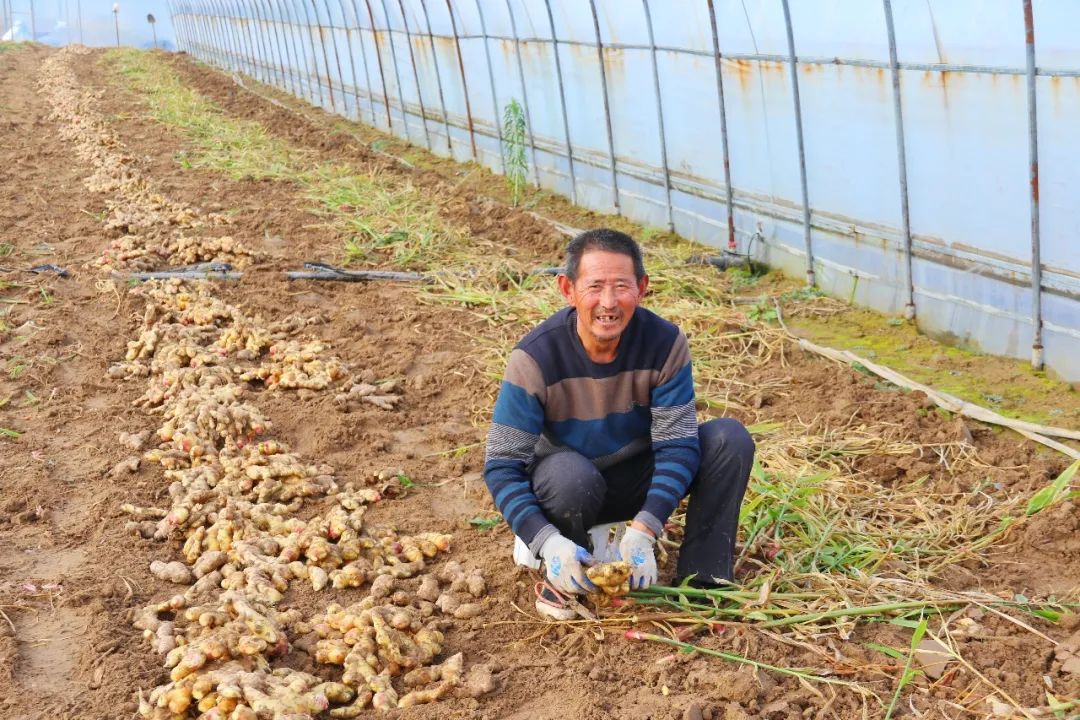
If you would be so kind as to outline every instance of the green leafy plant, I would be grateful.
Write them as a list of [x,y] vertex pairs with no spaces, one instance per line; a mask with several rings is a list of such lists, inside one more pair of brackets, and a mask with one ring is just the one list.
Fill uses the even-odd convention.
[[469,520],[470,525],[481,531],[486,531],[496,527],[502,520],[501,515],[495,514],[494,515],[482,516],[475,516]]
[[925,615],[915,628],[911,639],[909,651],[904,668],[885,715],[885,720],[891,718],[903,688],[911,682],[921,671],[912,667],[918,647],[926,632],[928,621]]
[[526,131],[526,124],[523,109],[516,99],[511,99],[504,109],[503,125],[504,145],[504,160],[505,174],[511,195],[512,205],[517,206],[521,199],[525,187],[528,167],[525,149]]
[[22,433],[12,430],[8,428],[0,427],[0,436],[2,436],[11,439],[16,439],[20,438]]
[[1049,485],[1040,490],[1030,499],[1026,509],[1026,515],[1030,516],[1048,507],[1061,497],[1080,467],[1080,459],[1067,468]]

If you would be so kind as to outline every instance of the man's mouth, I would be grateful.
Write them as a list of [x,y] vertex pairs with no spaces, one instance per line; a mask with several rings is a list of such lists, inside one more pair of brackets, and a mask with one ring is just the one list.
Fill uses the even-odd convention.
[[615,314],[595,314],[595,319],[602,324],[614,324],[618,322],[618,316]]

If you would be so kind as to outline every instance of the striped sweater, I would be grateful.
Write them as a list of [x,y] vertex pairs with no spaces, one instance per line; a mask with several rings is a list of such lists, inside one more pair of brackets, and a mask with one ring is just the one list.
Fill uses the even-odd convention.
[[615,361],[603,365],[591,362],[576,332],[576,311],[569,306],[550,317],[525,336],[512,351],[497,399],[487,442],[484,478],[498,508],[515,533],[537,554],[545,539],[558,532],[543,513],[531,486],[530,473],[537,460],[566,448],[586,456],[601,470],[650,448],[655,452],[655,471],[642,509],[635,518],[657,534],[689,487],[700,461],[692,375],[687,339],[676,326],[640,306],[621,337]]

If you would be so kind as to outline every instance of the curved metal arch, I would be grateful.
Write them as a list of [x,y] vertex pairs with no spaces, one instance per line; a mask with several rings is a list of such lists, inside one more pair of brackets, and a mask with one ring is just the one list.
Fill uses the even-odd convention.
[[436,74],[436,79],[443,123],[446,134],[447,150],[451,158],[453,158],[453,150],[448,113],[446,108],[445,99],[439,66],[437,52],[435,46],[433,33],[430,21],[430,16],[427,9],[426,0],[420,0],[421,7],[423,12],[427,29],[427,34],[432,52],[433,64]]
[[544,0],[551,31],[552,49],[556,71],[567,150],[567,156],[571,187],[570,199],[573,205],[577,205],[577,184],[573,158],[573,149],[569,126],[561,63],[550,0]]
[[366,5],[371,25],[371,31],[375,46],[380,78],[383,91],[384,105],[389,131],[393,132],[392,117],[390,108],[380,45],[378,38],[378,32],[376,27],[372,10],[370,0],[362,0]]
[[424,130],[425,144],[428,151],[432,150],[431,140],[427,122],[427,114],[423,98],[423,93],[412,43],[412,38],[404,6],[403,0],[397,0],[401,14],[406,35],[409,52],[410,61],[412,68],[417,91],[423,130]]
[[451,25],[461,80],[466,112],[466,117],[469,134],[472,157],[474,161],[478,159],[474,124],[462,52],[452,5],[450,0],[445,0]]
[[[589,0],[590,8],[593,22],[598,62],[600,74],[605,123],[609,154],[613,205],[617,214],[621,214],[613,130],[611,118],[609,94],[603,46],[595,0]],[[647,4],[645,12],[648,16]],[[650,25],[650,38],[651,36],[651,23]]]
[[242,14],[241,0],[228,0],[230,10],[235,14],[231,16],[233,20],[232,24],[240,52],[241,67],[245,68],[250,63],[250,77],[259,80],[259,70],[255,50],[252,44],[252,39],[249,25]]
[[259,3],[245,0],[237,0],[243,13],[241,21],[246,29],[253,52],[253,59],[256,69],[256,77],[261,82],[268,84],[272,83],[270,59],[266,52],[261,31],[261,24],[256,18],[258,11]]
[[[362,63],[365,75],[366,91],[368,100],[372,126],[377,128],[377,119],[375,111],[374,92],[366,51],[366,45],[363,34],[363,29],[360,20],[359,9],[356,4],[356,0],[350,0],[353,10],[356,23],[356,31],[360,46]],[[358,105],[358,119],[360,114]],[[359,92],[357,95],[359,104]]]
[[209,0],[214,12],[213,18],[218,37],[218,43],[222,53],[222,66],[233,72],[238,71],[237,53],[233,46],[233,39],[229,31],[229,24],[225,19],[224,0]]
[[280,88],[280,64],[274,60],[280,61],[280,52],[274,47],[274,38],[272,33],[271,22],[267,20],[268,14],[263,12],[269,9],[259,2],[253,2],[252,6],[256,19],[256,34],[259,38],[268,72],[269,84]]
[[[287,67],[285,73],[289,92],[295,97],[302,98],[302,87],[297,79],[298,67],[298,61],[295,48],[295,39],[293,35],[291,18],[282,6],[282,1],[286,2],[289,0],[272,0],[280,18],[280,39],[285,51],[285,60]],[[279,23],[275,23],[276,28]]]
[[[318,7],[318,0],[311,0],[311,3],[315,17],[318,30],[320,48],[321,48],[324,61],[324,66],[326,74],[327,90],[329,95],[331,111],[336,113],[336,104],[334,94],[333,81],[327,52],[326,33],[319,16]],[[336,38],[331,37],[333,42],[336,56],[337,50]]]
[[657,112],[658,131],[660,142],[661,158],[666,204],[666,218],[667,228],[670,233],[674,231],[671,177],[667,149],[667,141],[664,122],[664,116],[653,23],[649,4],[649,0],[642,0],[645,13],[649,42]]
[[[348,57],[353,87],[353,91],[354,101],[356,105],[356,116],[358,120],[360,116],[360,105],[358,87],[358,81],[354,58],[354,49],[351,35],[348,25],[348,19],[344,3],[344,0],[337,0],[340,9],[343,24],[342,29],[345,35],[346,44],[348,49]],[[346,94],[345,89],[344,76],[341,77],[342,87],[342,92],[343,98]],[[345,114],[348,118],[347,102]],[[339,59],[339,75],[341,72]],[[331,26],[331,33],[335,29]]]
[[[326,100],[323,91],[321,80],[319,76],[319,70],[317,52],[313,35],[311,19],[305,0],[299,0],[299,4],[303,11],[305,20],[302,36],[306,36],[311,52],[311,58],[313,74],[317,91],[318,89],[319,105],[325,108]],[[309,72],[309,86],[312,76]]]
[[390,48],[391,60],[393,64],[395,81],[399,102],[399,107],[401,113],[405,140],[411,143],[411,138],[409,134],[408,114],[406,108],[401,80],[397,55],[396,51],[388,8],[386,0],[380,0],[384,11],[384,16],[387,22],[387,40]]
[[507,10],[511,25],[511,31],[514,37],[514,46],[520,85],[522,93],[522,101],[531,151],[535,186],[540,187],[539,165],[537,158],[537,149],[533,131],[527,85],[524,73],[524,69],[516,21],[510,0],[505,0]]
[[493,107],[493,119],[499,144],[500,173],[505,172],[505,150],[502,124],[500,120],[500,112],[489,41],[482,4],[482,0],[474,0],[481,27],[481,33],[483,40]]

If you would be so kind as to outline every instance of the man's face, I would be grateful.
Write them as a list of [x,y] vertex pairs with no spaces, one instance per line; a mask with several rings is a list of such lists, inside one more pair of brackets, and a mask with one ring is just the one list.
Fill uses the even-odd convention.
[[572,283],[567,276],[558,276],[559,288],[567,301],[577,312],[578,332],[587,349],[592,345],[597,349],[604,349],[617,344],[619,338],[629,323],[647,288],[648,282],[647,276],[638,281],[635,276],[633,260],[628,255],[600,250],[587,250],[580,259],[577,281]]

